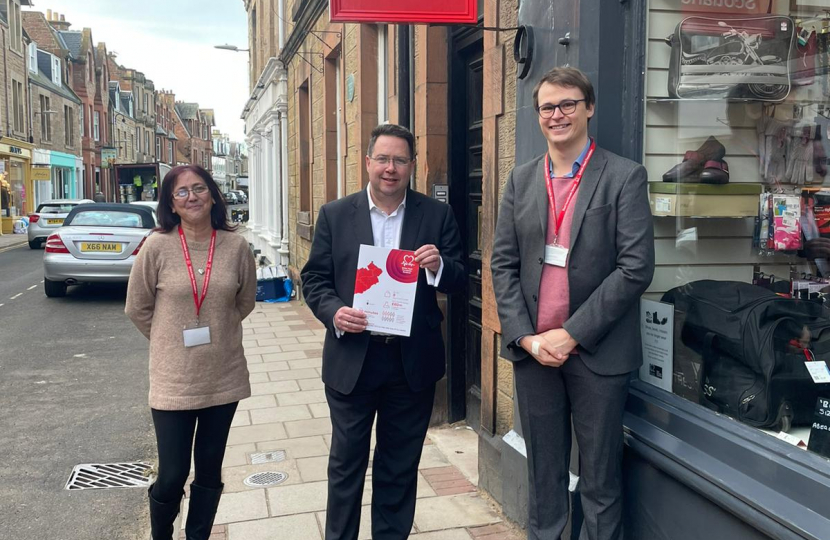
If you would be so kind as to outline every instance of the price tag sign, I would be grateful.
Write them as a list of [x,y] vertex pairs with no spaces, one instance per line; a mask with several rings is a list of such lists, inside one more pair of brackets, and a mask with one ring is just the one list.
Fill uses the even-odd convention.
[[830,383],[830,371],[825,361],[807,361],[805,364],[812,378],[815,383]]
[[812,451],[826,457],[830,457],[830,398],[818,398],[814,416],[811,428],[808,446],[808,450]]

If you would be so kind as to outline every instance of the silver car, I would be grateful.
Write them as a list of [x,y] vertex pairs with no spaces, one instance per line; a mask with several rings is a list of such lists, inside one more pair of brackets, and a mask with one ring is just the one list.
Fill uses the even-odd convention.
[[38,249],[51,233],[56,229],[62,225],[66,217],[73,208],[80,204],[94,203],[94,201],[87,199],[57,199],[41,203],[37,208],[36,212],[29,216],[28,237],[28,241],[30,249]]
[[158,203],[157,201],[135,201],[130,203],[131,204],[140,206],[144,206],[153,209],[154,217],[158,223],[157,213]]
[[78,205],[69,213],[61,227],[48,237],[44,256],[44,284],[45,294],[50,297],[60,297],[66,294],[67,286],[87,282],[127,282],[135,259],[144,241],[151,233],[156,224],[153,211],[145,206],[126,204],[98,204],[91,205]]

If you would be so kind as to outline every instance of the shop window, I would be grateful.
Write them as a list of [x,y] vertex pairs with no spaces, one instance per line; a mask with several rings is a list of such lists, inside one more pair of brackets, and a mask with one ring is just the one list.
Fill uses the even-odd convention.
[[759,0],[755,2],[714,2],[649,0],[643,163],[649,175],[649,197],[655,225],[656,271],[640,309],[645,361],[639,377],[689,400],[830,458],[830,297],[830,18],[830,14],[815,8],[816,0]]

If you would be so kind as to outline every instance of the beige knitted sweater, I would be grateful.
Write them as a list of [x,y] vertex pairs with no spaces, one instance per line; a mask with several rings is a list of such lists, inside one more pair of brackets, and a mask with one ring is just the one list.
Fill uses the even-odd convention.
[[[149,377],[150,381],[149,405],[156,410],[192,410],[230,403],[249,397],[251,393],[248,370],[242,343],[242,320],[254,309],[256,289],[255,261],[245,239],[236,233],[217,231],[215,252],[208,292],[200,312],[200,325],[209,324],[211,343],[185,349],[183,342],[183,327],[195,323],[195,304],[178,233],[175,229],[169,233],[153,233],[146,241],[135,261],[129,280],[125,312],[136,326],[150,341]],[[188,243],[200,297],[204,280],[198,269],[204,270],[210,241]]]

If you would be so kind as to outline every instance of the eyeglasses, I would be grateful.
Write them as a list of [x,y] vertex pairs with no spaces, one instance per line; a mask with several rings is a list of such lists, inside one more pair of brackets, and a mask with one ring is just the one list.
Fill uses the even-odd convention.
[[191,192],[199,197],[202,193],[203,194],[209,190],[208,186],[201,184],[203,185],[197,185],[190,189],[182,188],[178,190],[173,193],[173,199],[184,199],[188,197]]
[[396,168],[402,168],[406,166],[414,160],[406,158],[400,157],[391,157],[382,155],[374,157],[369,156],[369,159],[373,160],[378,164],[382,166],[387,166],[391,161]]
[[550,119],[554,114],[557,108],[562,112],[562,114],[567,116],[573,114],[576,110],[578,102],[586,102],[586,99],[580,99],[578,100],[565,100],[556,105],[552,104],[545,104],[540,106],[536,109],[540,117],[544,119]]

